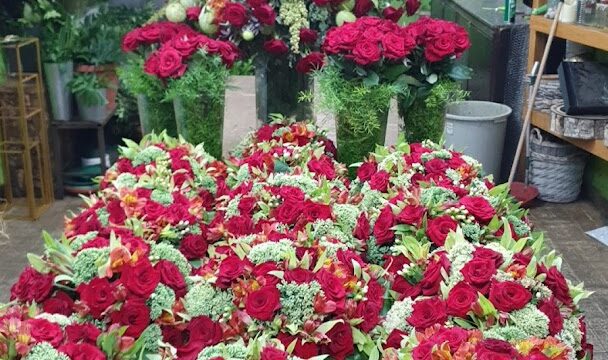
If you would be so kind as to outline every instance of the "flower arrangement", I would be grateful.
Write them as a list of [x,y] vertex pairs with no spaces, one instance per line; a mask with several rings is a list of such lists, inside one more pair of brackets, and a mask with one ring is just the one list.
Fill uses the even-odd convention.
[[[500,187],[494,187],[482,177],[482,168],[470,158],[430,143],[380,148],[359,167],[357,179],[351,182],[288,160],[285,171],[254,177],[245,163],[235,176],[201,148],[162,134],[146,136],[141,144],[127,142],[118,161],[103,178],[100,191],[78,215],[68,218],[63,238],[54,239],[45,233],[45,256],[28,255],[30,262],[11,289],[11,303],[0,311],[0,357],[10,359],[144,359],[149,358],[198,360],[237,359],[429,359],[433,358],[520,359],[589,359],[593,347],[587,343],[585,324],[578,303],[591,294],[563,278],[560,257],[544,248],[542,234],[532,233],[523,213]],[[264,126],[233,157],[278,145],[316,146],[325,153],[324,137],[309,125],[285,122]],[[431,225],[438,218],[453,221],[456,226]],[[470,228],[478,229],[476,238]]]

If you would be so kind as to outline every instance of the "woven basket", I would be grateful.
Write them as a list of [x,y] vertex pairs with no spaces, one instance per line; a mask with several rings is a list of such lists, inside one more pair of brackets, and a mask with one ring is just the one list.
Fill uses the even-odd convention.
[[566,203],[574,201],[578,198],[582,184],[584,168],[588,157],[588,154],[569,144],[548,139],[550,135],[542,135],[539,129],[532,129],[530,137],[530,167],[529,171],[530,183],[539,189],[539,199],[549,202],[560,203]]

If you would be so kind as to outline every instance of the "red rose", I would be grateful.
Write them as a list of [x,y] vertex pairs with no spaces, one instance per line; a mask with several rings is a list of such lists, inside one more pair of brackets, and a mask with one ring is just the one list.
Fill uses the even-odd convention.
[[370,0],[355,0],[355,5],[353,9],[353,12],[357,18],[362,17],[366,15],[370,12],[373,7],[373,2]]
[[[520,359],[525,360],[550,360],[552,359],[540,351],[539,349],[534,349],[536,350],[533,350],[527,355]],[[582,357],[578,357],[578,355],[577,354],[577,358],[584,358]]]
[[114,285],[109,282],[106,278],[96,278],[87,284],[82,284],[78,286],[77,291],[80,296],[80,300],[88,307],[90,315],[96,319],[100,318],[102,313],[110,306],[113,305],[116,299],[114,295]]
[[267,286],[252,292],[247,297],[245,307],[247,314],[254,318],[264,321],[271,321],[274,317],[275,312],[280,308],[280,293],[276,287]]
[[460,200],[460,204],[464,206],[467,211],[476,218],[479,222],[484,223],[488,223],[493,218],[496,213],[495,209],[492,206],[485,198],[478,196],[465,196]]
[[309,200],[305,202],[304,207],[302,213],[303,217],[309,222],[313,222],[317,220],[331,219],[332,215],[331,214],[331,207],[328,205],[317,203]]
[[436,333],[433,337],[435,341],[439,344],[447,343],[452,351],[456,351],[462,344],[467,342],[469,335],[467,331],[463,329],[458,327],[452,328],[443,328]]
[[381,246],[391,244],[394,240],[394,231],[390,229],[394,226],[395,222],[395,218],[392,211],[391,206],[387,206],[383,208],[374,225],[373,233],[376,238],[376,243]]
[[295,268],[297,269],[289,270],[285,271],[284,278],[286,282],[293,282],[297,284],[305,284],[309,283],[315,279],[315,274],[309,270],[304,269],[300,268]]
[[346,296],[346,292],[342,280],[335,275],[328,271],[324,269],[322,269],[315,275],[324,292],[327,299],[337,302],[343,301]]
[[282,40],[278,39],[273,39],[271,40],[267,40],[263,45],[264,50],[269,53],[276,56],[281,56],[286,54],[290,51],[288,47]]
[[236,27],[240,27],[244,26],[247,22],[247,10],[242,4],[234,2],[230,2],[225,5],[222,14],[222,19],[232,25]]
[[563,328],[563,318],[561,314],[560,310],[555,301],[553,297],[548,300],[543,300],[539,302],[538,306],[539,310],[545,314],[549,319],[549,332],[551,336],[555,336],[561,332]]
[[356,226],[355,227],[353,231],[353,236],[358,239],[361,240],[366,241],[370,236],[370,224],[368,219],[365,213],[361,213],[361,214],[357,220]]
[[153,75],[158,76],[159,66],[160,65],[159,60],[159,54],[158,52],[154,52],[147,58],[144,64],[144,72],[150,75]]
[[280,279],[274,275],[270,274],[271,271],[277,271],[278,269],[276,262],[265,262],[254,267],[252,271],[252,275],[253,275],[261,286],[276,286],[280,281]]
[[205,316],[201,316],[192,319],[188,324],[185,330],[181,331],[172,327],[163,327],[163,339],[177,348],[177,355],[180,360],[196,360],[202,349],[208,346],[212,346],[218,344],[221,340],[223,335],[221,326]]
[[[352,54],[354,62],[361,66],[367,66],[377,62],[381,59],[381,50],[377,42],[368,40],[361,40],[363,41],[358,41],[352,51]],[[359,0],[362,1],[370,1],[368,0]]]
[[448,167],[448,164],[444,160],[437,158],[435,158],[428,161],[424,164],[426,174],[443,175]]
[[198,21],[202,8],[199,6],[191,6],[186,9],[186,15],[188,20],[191,21]]
[[144,302],[139,300],[127,300],[118,312],[114,312],[111,317],[113,322],[127,327],[124,335],[136,338],[139,337],[144,330],[149,325],[150,319],[150,313],[148,308]]
[[364,333],[368,333],[372,330],[379,324],[380,320],[380,313],[382,310],[382,305],[377,304],[369,301],[363,301],[358,304],[355,313],[355,317],[363,320],[358,326]]
[[273,212],[274,216],[278,222],[288,225],[292,225],[296,223],[300,216],[302,212],[303,208],[303,204],[293,201],[286,201],[279,205]]
[[491,286],[489,295],[489,299],[497,310],[507,312],[522,309],[525,305],[529,303],[532,298],[530,291],[518,283],[510,281],[500,282],[494,281]]
[[427,225],[426,234],[433,243],[437,246],[443,246],[447,237],[450,232],[455,232],[459,224],[448,215],[444,215],[437,218],[431,219],[429,220]]
[[474,252],[473,254],[474,258],[480,258],[492,260],[496,268],[499,268],[503,263],[504,262],[502,254],[499,253],[495,251],[485,247],[477,247]]
[[405,264],[410,264],[410,260],[403,255],[399,255],[395,256],[391,255],[385,255],[384,260],[385,260],[383,265],[384,269],[390,273],[390,274],[395,275],[398,271],[402,269]]
[[567,305],[572,305],[572,298],[570,295],[568,283],[563,275],[555,265],[545,272],[546,276],[544,283],[552,292],[556,299]]
[[325,62],[325,55],[320,52],[312,52],[300,59],[296,65],[296,70],[300,73],[307,74],[320,69],[324,66]]
[[144,206],[143,212],[145,215],[146,220],[154,222],[162,216],[164,216],[166,212],[166,208],[160,204],[152,200],[147,200],[145,205]]
[[458,26],[456,31],[453,35],[454,44],[455,44],[456,50],[459,54],[467,50],[471,45],[468,33],[465,29],[459,26]]
[[48,313],[55,314],[61,314],[66,316],[70,316],[73,312],[74,301],[72,299],[69,295],[62,291],[57,291],[53,296],[44,301],[42,305],[43,311]]
[[384,8],[382,12],[382,16],[383,18],[394,22],[397,23],[402,16],[404,12],[403,8],[395,8],[391,6],[387,6],[389,7]]
[[406,46],[405,38],[392,32],[391,32],[384,35],[381,40],[381,43],[384,50],[384,57],[390,60],[400,61],[410,53],[413,48]]
[[[188,58],[189,57],[196,52],[203,37],[202,35],[194,34],[177,34],[170,42],[171,46],[184,58]],[[182,161],[182,164],[189,167],[189,163],[186,161]],[[173,162],[177,162],[174,159]]]
[[123,271],[121,277],[121,282],[127,289],[131,293],[146,300],[153,293],[160,281],[160,274],[153,267],[149,260],[142,258],[135,264],[130,266],[126,266]]
[[240,199],[238,206],[239,211],[243,214],[250,215],[257,204],[257,199],[251,196],[245,196]]
[[276,15],[273,9],[270,5],[266,4],[260,6],[255,8],[253,12],[254,16],[258,19],[261,24],[270,26],[274,25],[275,21]]
[[303,202],[305,198],[305,196],[304,192],[300,189],[296,187],[290,186],[281,186],[278,191],[278,195],[285,201]]
[[104,353],[94,345],[86,343],[77,344],[73,343],[67,343],[58,348],[58,351],[65,354],[72,360],[106,360],[106,357]]
[[158,76],[164,79],[167,78],[177,78],[182,76],[186,72],[187,66],[181,61],[183,60],[181,54],[175,49],[169,46],[163,46],[158,52]]
[[423,295],[428,296],[433,296],[437,294],[439,290],[441,282],[443,279],[441,273],[442,269],[447,270],[441,260],[440,260],[430,262],[424,272],[423,277],[419,284]]
[[413,299],[417,297],[421,294],[421,288],[419,283],[413,284],[411,283],[402,276],[398,276],[394,281],[392,285],[391,284],[391,289],[399,294],[400,294],[400,299],[407,298],[409,297]]
[[323,44],[323,50],[328,54],[336,54],[342,51],[351,51],[361,36],[361,31],[355,28],[351,22],[335,28],[328,31]]
[[252,219],[248,216],[242,215],[240,216],[235,216],[229,219],[226,225],[227,230],[232,234],[237,236],[246,235],[250,234],[254,229],[254,225]]
[[357,178],[362,182],[368,181],[371,180],[372,176],[377,172],[377,164],[373,162],[365,162],[358,168],[357,173]]
[[416,301],[414,304],[412,314],[407,318],[407,322],[414,327],[418,331],[422,331],[436,324],[443,325],[447,320],[446,305],[442,300],[436,297]]
[[329,4],[329,0],[313,0],[313,2],[316,6],[321,7],[327,6]]
[[425,55],[426,60],[432,63],[439,62],[450,56],[454,54],[455,50],[455,46],[452,34],[440,34],[431,40],[426,43],[424,55]]
[[205,257],[208,247],[208,243],[202,235],[189,234],[183,238],[180,244],[179,249],[182,254],[189,260],[193,260],[198,259]]
[[396,349],[400,349],[401,347],[401,341],[405,338],[407,338],[408,334],[398,329],[394,329],[390,334],[386,340],[386,344],[382,347],[385,349],[392,348]]
[[167,260],[160,260],[155,267],[160,276],[160,282],[170,288],[174,291],[177,298],[185,296],[187,291],[187,285],[184,278],[179,269],[175,264]]
[[141,30],[137,28],[128,33],[124,36],[121,43],[121,47],[122,51],[127,52],[131,52],[137,49],[137,48],[140,44],[140,40],[141,36],[140,34]]
[[60,326],[45,319],[29,319],[27,322],[31,329],[31,335],[36,342],[47,342],[56,348],[63,342],[63,332]]
[[438,345],[433,339],[427,339],[418,344],[412,351],[412,360],[431,360],[432,358],[433,349]]
[[407,14],[408,16],[412,16],[417,12],[421,5],[421,4],[420,0],[406,0],[406,4],[405,2]]
[[68,342],[75,343],[79,343],[83,342],[95,345],[98,337],[101,333],[101,331],[91,323],[84,323],[82,324],[71,324],[66,326],[65,330]]
[[339,360],[344,360],[351,354],[354,352],[354,346],[352,332],[349,324],[343,323],[336,323],[325,335],[330,339],[330,343],[324,346],[324,353],[329,354],[332,359]]
[[421,222],[426,212],[426,208],[424,206],[416,205],[408,205],[400,212],[396,219],[398,223],[406,224],[418,226]]
[[388,188],[390,176],[387,171],[381,170],[372,175],[370,181],[370,187],[372,190],[376,190],[382,192],[386,192]]
[[493,339],[486,339],[476,345],[475,349],[476,359],[479,360],[506,360],[519,359],[520,357],[516,349],[512,345],[505,341]]
[[474,258],[466,263],[460,272],[464,275],[464,280],[478,291],[487,296],[491,283],[491,281],[497,270],[494,262],[492,259],[482,258]]
[[[307,165],[308,170],[312,172],[317,175],[323,176],[329,180],[333,180],[336,176],[333,162],[328,156],[323,155],[318,159],[314,158],[310,160]],[[324,56],[320,53],[317,53],[321,56]]]
[[222,261],[218,269],[217,279],[217,283],[218,287],[225,288],[229,287],[231,282],[240,276],[244,273],[246,263],[237,256],[235,255],[231,255]]
[[26,267],[20,275],[16,283],[10,289],[11,293],[10,300],[17,300],[23,302],[33,302],[40,303],[47,299],[50,296],[53,286],[54,275],[50,274],[43,274],[30,267]]
[[460,282],[450,290],[446,302],[447,315],[464,318],[471,309],[472,305],[477,302],[478,297],[477,290],[464,282]]
[[304,44],[311,44],[315,43],[318,37],[318,36],[317,32],[311,29],[307,28],[302,28],[299,33],[300,37],[300,42]]
[[304,340],[281,332],[277,335],[277,339],[284,345],[282,346],[288,347],[295,343],[293,350],[292,355],[305,359],[311,358],[319,355],[319,349],[317,345],[313,342],[304,342]]
[[283,351],[271,346],[265,346],[262,350],[260,354],[260,360],[287,360],[289,354],[284,351]]

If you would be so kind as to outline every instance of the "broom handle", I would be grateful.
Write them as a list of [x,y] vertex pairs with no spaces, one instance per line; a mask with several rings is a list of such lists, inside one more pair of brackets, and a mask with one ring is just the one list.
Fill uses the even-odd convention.
[[559,2],[544,51],[537,76],[528,105],[525,118],[520,135],[508,182],[509,187],[512,185],[518,165],[526,136],[526,132],[530,125],[534,102],[538,93],[541,83],[542,76],[544,72],[552,43],[554,39],[559,19],[563,6],[563,0]]

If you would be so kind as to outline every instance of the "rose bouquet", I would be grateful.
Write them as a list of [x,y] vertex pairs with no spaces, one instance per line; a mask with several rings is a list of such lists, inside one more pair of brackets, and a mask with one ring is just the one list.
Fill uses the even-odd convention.
[[330,180],[342,176],[345,170],[343,166],[335,161],[335,145],[326,137],[324,132],[311,123],[303,122],[296,122],[292,120],[280,118],[254,132],[250,133],[233,151],[231,157],[227,159],[230,181],[235,181],[245,176],[263,179],[273,172],[280,173],[292,173],[301,169],[307,169],[318,176],[323,176]]
[[415,38],[401,27],[391,21],[368,17],[364,17],[328,31],[323,44],[323,50],[329,57],[328,64],[318,74],[323,106],[337,114],[337,124],[338,157],[340,161],[349,164],[359,161],[378,144],[384,143],[389,102],[395,95],[407,91],[407,85],[403,80],[407,69],[404,63],[416,46]]
[[571,285],[559,270],[561,259],[550,253],[545,254],[541,237],[534,239],[529,247],[526,240],[515,241],[507,231],[498,244],[474,245],[466,240],[459,229],[450,235],[444,246],[430,253],[428,246],[421,246],[412,238],[406,238],[402,244],[395,247],[394,251],[403,260],[391,262],[387,269],[394,278],[392,288],[393,294],[398,299],[387,313],[384,327],[390,334],[386,346],[411,355],[413,359],[430,359],[441,354],[445,358],[512,359],[563,359],[582,358],[591,353],[585,338],[583,319],[577,302],[591,294],[580,287]]
[[452,22],[424,17],[409,25],[403,30],[414,37],[416,45],[409,58],[408,67],[406,78],[409,85],[409,92],[399,95],[399,111],[404,120],[406,138],[408,142],[419,142],[428,139],[436,142],[440,140],[443,134],[443,122],[445,106],[451,102],[464,100],[468,97],[468,93],[462,90],[456,81],[469,79],[471,70],[455,61],[471,46],[467,31],[462,27]]
[[[225,67],[230,67],[239,56],[239,51],[233,43],[226,41],[214,40],[196,31],[188,24],[168,22],[156,22],[131,31],[123,38],[123,50],[129,52],[144,50],[140,56],[146,58],[143,66],[144,72],[160,79],[162,86],[148,86],[159,83],[147,78],[142,74],[131,83],[139,84],[144,81],[143,86],[133,88],[135,92],[166,87],[163,101],[173,101],[174,111],[177,124],[177,132],[189,141],[195,143],[205,143],[207,151],[218,158],[222,153],[223,101],[228,71]],[[134,77],[140,69],[135,70],[125,69],[125,78]]]

